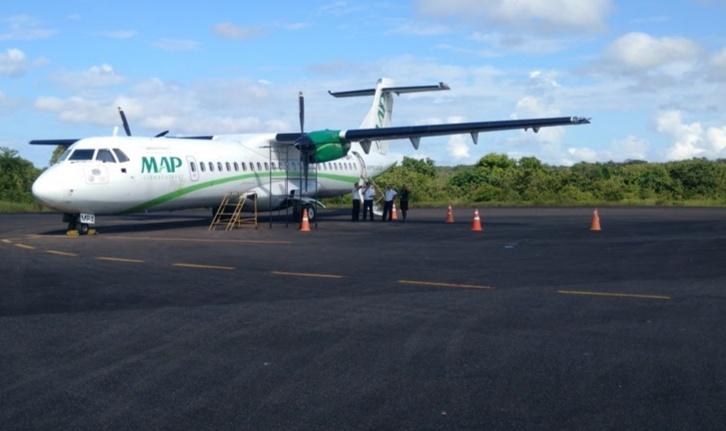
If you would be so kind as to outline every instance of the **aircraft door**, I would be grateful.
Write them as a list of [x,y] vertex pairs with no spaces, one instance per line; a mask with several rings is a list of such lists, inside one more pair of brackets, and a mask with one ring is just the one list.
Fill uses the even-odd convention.
[[193,183],[194,182],[198,181],[199,177],[199,166],[193,156],[186,156],[188,167],[190,179]]

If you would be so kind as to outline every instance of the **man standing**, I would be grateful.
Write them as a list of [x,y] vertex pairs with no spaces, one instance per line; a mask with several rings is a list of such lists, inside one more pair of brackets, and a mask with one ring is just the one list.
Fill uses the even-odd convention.
[[361,204],[360,206],[361,200],[361,187],[357,182],[353,184],[353,188],[351,192],[352,198],[352,221],[354,222],[359,220],[360,210]]
[[364,193],[363,218],[364,222],[369,214],[371,222],[374,220],[373,215],[373,201],[375,194],[375,189],[370,182],[366,182],[366,187]]
[[399,197],[401,214],[402,216],[402,221],[405,222],[409,205],[409,192],[408,187],[404,185],[402,189]]
[[385,191],[384,200],[384,205],[382,221],[386,222],[386,218],[389,222],[392,220],[393,204],[394,199],[397,193],[392,186],[388,186]]

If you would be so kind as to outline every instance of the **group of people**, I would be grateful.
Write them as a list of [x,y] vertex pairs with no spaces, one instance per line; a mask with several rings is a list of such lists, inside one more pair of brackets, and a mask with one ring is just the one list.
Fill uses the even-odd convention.
[[[363,203],[363,220],[365,221],[369,217],[372,222],[374,220],[373,207],[373,201],[375,197],[375,188],[370,182],[366,182],[363,186],[356,182],[353,186],[351,193],[352,201],[352,221],[359,221],[361,209],[361,200]],[[385,189],[384,196],[384,204],[382,217],[382,221],[391,221],[393,214],[393,206],[395,198],[398,196],[399,200],[399,207],[401,211],[401,217],[402,221],[406,221],[409,201],[409,191],[407,187],[403,186],[400,193],[390,186]]]

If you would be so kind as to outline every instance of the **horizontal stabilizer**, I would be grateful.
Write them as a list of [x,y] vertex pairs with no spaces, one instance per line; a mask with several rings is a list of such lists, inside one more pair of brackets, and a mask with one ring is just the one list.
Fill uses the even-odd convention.
[[[449,86],[442,82],[436,85],[416,86],[385,87],[380,90],[383,92],[395,93],[397,95],[408,93],[424,92],[450,90]],[[335,92],[329,91],[330,95],[338,98],[347,97],[374,96],[376,89],[373,88],[369,89]]]
[[31,140],[28,144],[35,145],[47,145],[60,146],[69,147],[80,139],[50,139],[48,140]]

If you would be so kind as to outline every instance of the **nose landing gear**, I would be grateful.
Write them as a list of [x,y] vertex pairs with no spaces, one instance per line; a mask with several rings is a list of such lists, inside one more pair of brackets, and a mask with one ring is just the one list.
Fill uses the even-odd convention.
[[67,214],[67,213],[63,215],[63,221],[68,223],[67,228],[66,235],[70,237],[77,237],[80,235],[96,235],[96,230],[88,223],[82,222],[80,214]]

